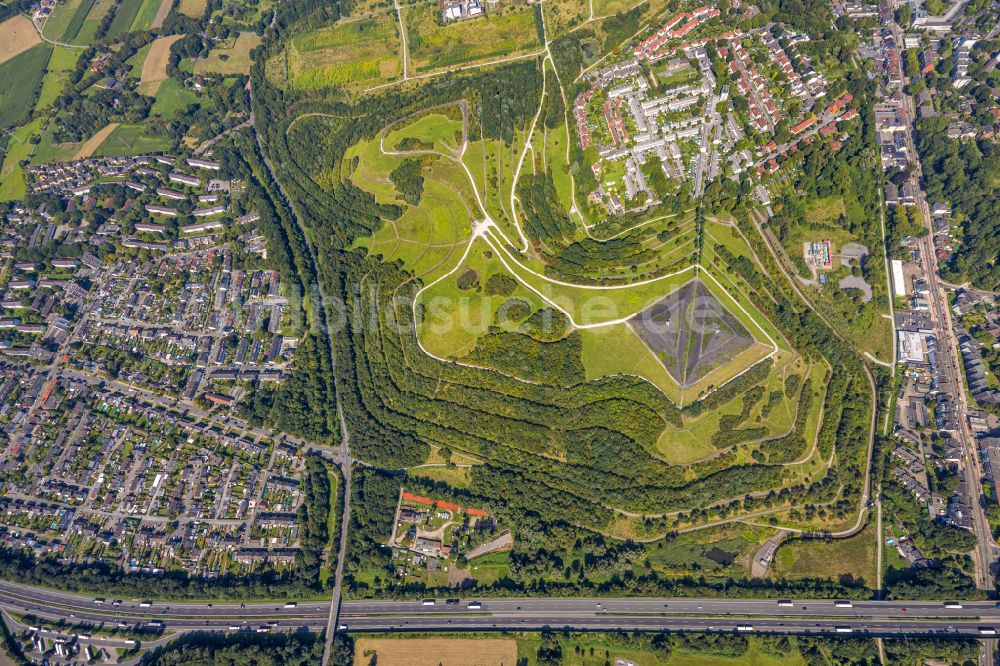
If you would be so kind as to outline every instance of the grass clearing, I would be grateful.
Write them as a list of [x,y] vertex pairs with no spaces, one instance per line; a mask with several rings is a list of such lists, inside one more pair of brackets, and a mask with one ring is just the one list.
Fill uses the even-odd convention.
[[366,86],[396,79],[402,74],[401,45],[397,22],[393,13],[383,12],[372,16],[338,22],[331,26],[297,35],[291,41],[286,51],[269,62],[269,77],[299,89],[309,89],[340,86]]
[[407,139],[414,140],[424,143],[433,144],[433,150],[447,154],[459,150],[461,145],[462,129],[462,124],[460,120],[455,120],[440,113],[432,112],[421,116],[415,120],[409,121],[401,127],[393,130],[386,134],[384,142],[387,150],[400,150],[400,144]]
[[142,125],[130,125],[122,124],[115,128],[100,146],[95,150],[94,155],[99,157],[121,155],[132,155],[150,152],[159,152],[168,149],[171,141],[163,137],[150,136],[146,127]]
[[10,201],[23,198],[27,190],[24,171],[19,165],[20,161],[28,159],[32,146],[30,139],[32,135],[41,131],[45,118],[38,117],[28,124],[21,127],[14,131],[8,140],[6,154],[0,172],[0,201]]
[[376,662],[381,666],[475,666],[513,666],[518,660],[518,643],[512,639],[422,638],[418,639],[386,638],[365,638],[356,639],[354,665],[363,666]]
[[838,540],[806,539],[792,539],[782,544],[775,555],[769,575],[774,578],[808,578],[821,577],[826,578],[850,575],[856,578],[863,578],[871,584],[876,580],[876,525],[871,521],[866,528],[853,537]]
[[804,215],[807,222],[814,224],[821,224],[836,223],[841,215],[846,215],[844,204],[843,197],[838,195],[833,195],[828,197],[816,198],[805,205]]
[[7,127],[21,121],[32,108],[34,93],[40,86],[52,52],[52,47],[44,43],[38,44],[6,61],[0,67],[0,128]]
[[452,487],[467,488],[471,487],[472,477],[472,467],[464,467],[428,466],[426,467],[416,467],[408,470],[408,475],[414,477],[418,477],[445,483]]
[[0,23],[0,66],[16,56],[30,49],[43,41],[29,19],[21,14],[12,17]]
[[532,52],[541,48],[535,24],[534,6],[513,6],[481,18],[454,22],[441,26],[439,22],[439,9],[437,4],[422,4],[405,8],[404,17],[411,66],[419,73]]
[[160,83],[155,95],[155,100],[149,115],[156,115],[171,119],[178,110],[186,108],[189,104],[201,102],[200,96],[173,78],[168,78]]
[[140,79],[141,83],[147,83],[161,81],[168,77],[166,69],[172,44],[184,35],[170,35],[158,38],[151,45],[147,55],[143,62]]
[[254,33],[246,32],[240,32],[231,47],[222,49],[212,49],[206,58],[196,61],[194,65],[194,72],[198,74],[217,74],[226,75],[249,74],[252,49],[259,45],[261,40],[259,36]]

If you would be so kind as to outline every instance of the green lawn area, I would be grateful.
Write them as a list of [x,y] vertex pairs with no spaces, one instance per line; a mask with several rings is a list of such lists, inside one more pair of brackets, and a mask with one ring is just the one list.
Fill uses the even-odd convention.
[[47,66],[47,73],[44,77],[36,108],[40,110],[51,104],[62,92],[70,72],[74,69],[83,50],[58,47],[54,47]]
[[441,25],[438,4],[420,4],[407,7],[404,14],[411,65],[417,73],[463,65],[479,61],[510,56],[534,51],[540,48],[536,27],[533,6],[512,6],[484,17]]
[[173,77],[162,80],[155,95],[155,101],[149,114],[162,116],[166,118],[172,118],[177,110],[186,108],[190,104],[197,103],[203,100],[196,92],[186,88]]
[[6,127],[19,121],[30,111],[34,96],[34,91],[38,89],[43,77],[53,49],[49,44],[38,44],[0,65],[0,127]]
[[[385,145],[388,150],[408,150],[401,143],[408,139],[433,145],[433,150],[447,154],[460,148],[462,132],[462,122],[446,116],[441,113],[431,112],[387,133],[385,137]],[[410,151],[415,148],[426,149],[424,145],[409,148]],[[458,106],[452,107],[459,115]]]
[[[487,296],[473,289],[462,290],[457,286],[460,275],[473,270],[483,286],[492,274],[497,273],[507,274],[503,266],[485,243],[478,239],[473,245],[467,258],[454,272],[447,275],[425,290],[418,299],[418,306],[424,309],[425,315],[417,330],[420,340],[426,351],[443,358],[460,358],[472,350],[477,340],[494,322],[494,313],[508,298],[503,296]],[[527,302],[533,311],[540,309],[544,304],[520,283],[509,298],[519,298]],[[508,325],[508,329],[517,327]]]
[[142,125],[119,125],[94,153],[95,156],[130,155],[167,150],[170,144],[169,140],[163,137],[149,136],[146,127]]
[[14,131],[8,140],[7,149],[3,164],[0,168],[0,201],[10,201],[23,198],[26,193],[26,185],[24,171],[19,166],[19,162],[27,159],[32,147],[29,140],[32,135],[42,129],[44,119],[40,117]]
[[143,46],[131,57],[126,61],[126,65],[130,68],[127,74],[128,77],[133,78],[140,79],[142,71],[143,64],[151,48],[152,43]]
[[869,585],[874,585],[876,562],[876,527],[873,520],[869,525],[855,536],[840,540],[794,539],[786,542],[779,547],[768,575],[776,579],[785,578],[806,578],[817,577],[828,578],[849,575],[866,580]]
[[291,41],[284,54],[277,56],[268,63],[268,77],[301,89],[343,86],[366,86],[395,79],[402,73],[401,46],[396,19],[393,13],[383,12],[369,17],[339,21],[328,27],[297,35]]

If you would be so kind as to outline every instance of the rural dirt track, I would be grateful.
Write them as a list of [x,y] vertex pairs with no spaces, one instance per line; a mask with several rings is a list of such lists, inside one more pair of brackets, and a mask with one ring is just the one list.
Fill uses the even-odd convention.
[[43,41],[29,19],[22,15],[15,15],[0,24],[0,65]]

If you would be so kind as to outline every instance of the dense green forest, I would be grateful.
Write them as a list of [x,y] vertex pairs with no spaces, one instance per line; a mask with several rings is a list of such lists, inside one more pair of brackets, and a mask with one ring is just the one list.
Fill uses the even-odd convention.
[[949,264],[942,269],[942,277],[956,283],[970,281],[975,286],[990,290],[1000,290],[1000,209],[996,205],[1000,195],[1000,151],[994,141],[951,140],[945,135],[949,120],[943,117],[921,119],[917,125],[917,146],[921,156],[927,196],[930,203],[941,201],[951,205],[954,219],[962,225],[961,242],[956,249]]

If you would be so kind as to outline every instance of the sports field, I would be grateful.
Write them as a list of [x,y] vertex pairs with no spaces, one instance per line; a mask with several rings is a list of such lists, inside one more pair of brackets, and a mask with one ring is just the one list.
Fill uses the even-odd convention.
[[42,42],[41,38],[29,19],[22,15],[15,15],[0,24],[0,65]]
[[533,6],[513,6],[482,18],[477,18],[440,25],[438,4],[419,4],[405,8],[404,18],[411,67],[418,73],[458,66],[489,60],[509,57],[540,50]]

